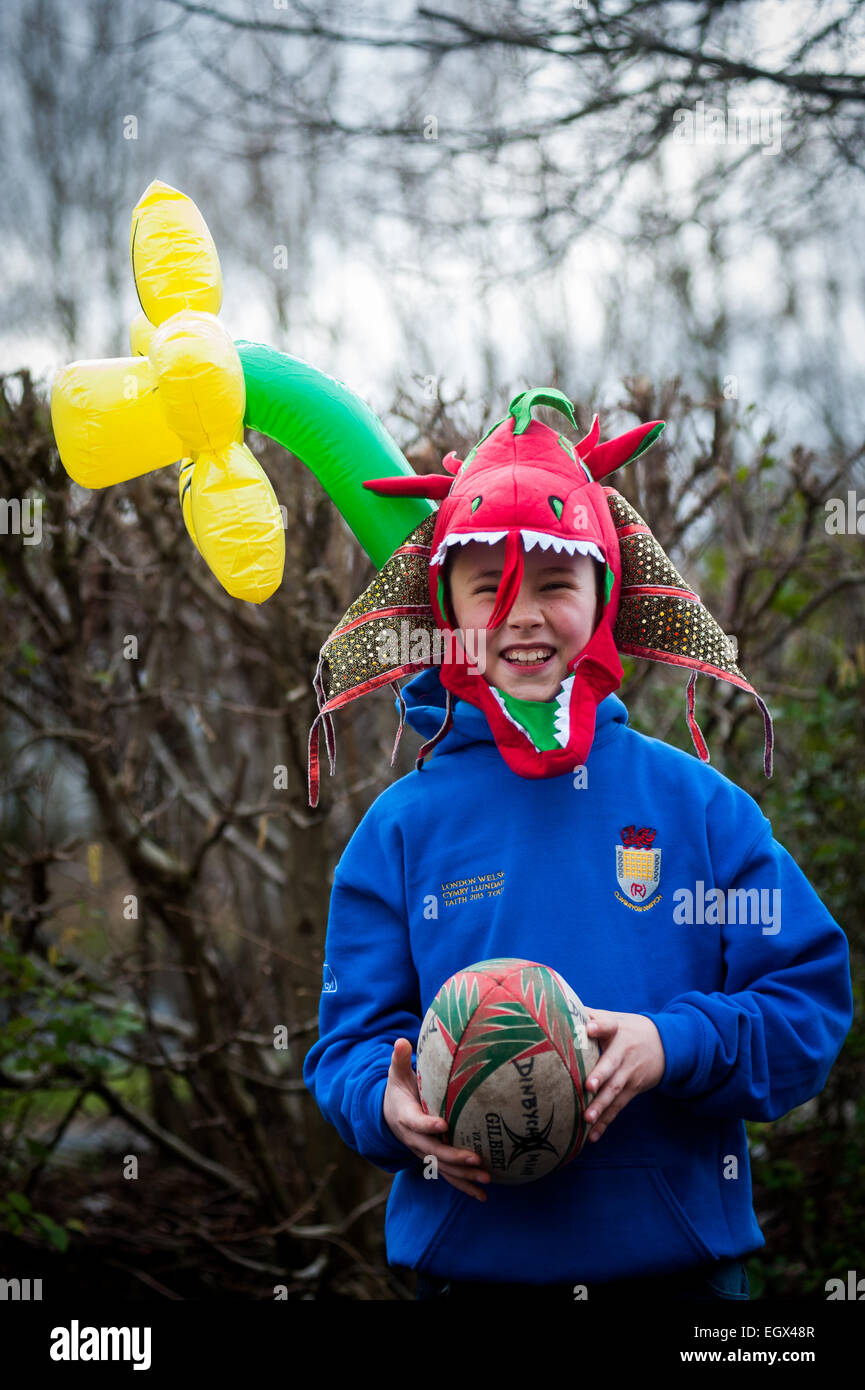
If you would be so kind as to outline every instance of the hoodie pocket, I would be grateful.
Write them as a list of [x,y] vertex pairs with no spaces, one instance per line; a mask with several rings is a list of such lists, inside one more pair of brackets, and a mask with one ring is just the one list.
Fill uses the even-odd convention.
[[662,1169],[658,1168],[649,1170],[674,1219],[678,1222],[682,1230],[693,1243],[695,1250],[700,1252],[705,1260],[715,1260],[719,1258],[716,1252],[702,1237],[675,1193]]
[[573,1216],[591,1273],[586,1277],[607,1279],[644,1277],[714,1262],[718,1257],[705,1230],[702,1234],[674,1190],[663,1168],[625,1164],[586,1164],[579,1171],[579,1182],[574,1187]]
[[411,1170],[402,1170],[396,1177],[392,1186],[385,1217],[385,1238],[389,1263],[416,1269],[426,1269],[428,1259],[438,1248],[453,1224],[459,1212],[467,1206],[479,1205],[475,1200],[453,1188],[440,1178],[434,1181],[424,1179]]
[[578,1160],[561,1173],[526,1186],[488,1186],[484,1205],[454,1191],[453,1200],[443,1204],[437,1183],[409,1182],[402,1173],[394,1187],[386,1229],[389,1261],[441,1277],[471,1281],[534,1282],[600,1281],[643,1277],[710,1264],[718,1258],[705,1229],[701,1235],[661,1167],[580,1164]]

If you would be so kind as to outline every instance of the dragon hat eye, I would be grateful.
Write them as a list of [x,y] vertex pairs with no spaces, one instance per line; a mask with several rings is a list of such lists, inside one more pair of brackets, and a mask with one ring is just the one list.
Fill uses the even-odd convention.
[[483,500],[480,495],[472,500],[471,506],[471,510],[472,514],[474,513]]
[[564,506],[562,499],[554,496],[549,496],[548,501],[558,520],[561,520]]

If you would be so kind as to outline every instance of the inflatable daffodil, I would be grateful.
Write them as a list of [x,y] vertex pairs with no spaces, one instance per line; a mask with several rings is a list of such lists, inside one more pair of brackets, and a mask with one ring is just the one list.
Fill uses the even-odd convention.
[[260,604],[278,588],[284,568],[284,525],[272,484],[243,440],[244,424],[281,442],[314,472],[375,564],[382,566],[403,538],[431,512],[431,503],[419,499],[370,499],[363,480],[414,472],[370,408],[341,383],[296,358],[259,344],[233,341],[217,316],[222,303],[222,278],[216,247],[201,213],[191,198],[162,182],[152,182],[133,210],[130,245],[133,276],[142,311],[130,327],[132,357],[75,362],[61,371],[52,388],[51,417],[61,459],[72,480],[87,488],[103,488],[179,462],[179,490],[183,519],[193,543],[229,595]]

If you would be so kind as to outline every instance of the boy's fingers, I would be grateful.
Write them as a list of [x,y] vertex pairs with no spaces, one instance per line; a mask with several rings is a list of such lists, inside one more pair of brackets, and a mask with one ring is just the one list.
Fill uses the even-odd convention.
[[399,1123],[408,1136],[416,1140],[415,1149],[421,1144],[426,1145],[425,1153],[433,1154],[439,1160],[479,1165],[481,1161],[474,1151],[454,1148],[447,1140],[447,1126],[440,1117],[427,1115],[417,1107],[408,1106],[399,1116]]
[[609,1125],[611,1121],[637,1093],[633,1087],[627,1084],[619,1090],[611,1090],[609,1086],[604,1087],[592,1099],[586,1113],[587,1119],[593,1123],[590,1117],[593,1113],[598,1120],[603,1120],[605,1125]]
[[[608,1124],[626,1105],[636,1092],[627,1087],[615,1095],[611,1095],[607,1102],[598,1113],[598,1117]],[[591,1108],[595,1110],[595,1103],[593,1102]]]
[[411,1062],[411,1052],[412,1050],[410,1041],[405,1039],[398,1039],[395,1043],[393,1049],[391,1063],[397,1071],[404,1074],[412,1071]]
[[447,1164],[479,1170],[483,1168],[482,1162],[474,1152],[463,1150],[455,1150],[448,1144],[442,1143],[435,1139],[426,1136],[420,1141],[426,1145],[425,1155],[434,1156],[439,1163]]
[[606,1078],[602,1078],[600,1083],[592,1097],[586,1111],[586,1115],[590,1122],[601,1116],[611,1103],[617,1093],[612,1091],[604,1084]]
[[413,1109],[403,1120],[405,1127],[420,1134],[442,1136],[446,1133],[447,1127],[440,1117],[428,1115],[421,1111],[419,1115]]
[[416,1152],[423,1147],[423,1157],[434,1156],[439,1164],[453,1165],[486,1171],[483,1167],[483,1161],[474,1151],[454,1148],[450,1143],[440,1138],[437,1134],[422,1130],[413,1123],[405,1123],[404,1128],[416,1137],[411,1146]]
[[487,1185],[491,1179],[487,1171],[478,1165],[476,1156],[471,1154],[471,1161],[455,1160],[451,1151],[441,1152],[440,1146],[426,1145],[422,1143],[409,1145],[412,1152],[425,1163],[433,1159],[437,1166],[437,1175],[470,1183],[474,1187]]
[[399,1039],[394,1045],[390,1066],[396,1081],[407,1090],[408,1090],[415,1099],[418,1095],[416,1075],[412,1066],[411,1055],[412,1057],[411,1043],[407,1040]]
[[453,1186],[457,1189],[465,1193],[482,1202],[487,1202],[486,1194],[475,1184],[466,1181],[457,1177],[442,1175]]
[[[625,1060],[625,1053],[623,1048],[611,1044],[600,1057],[596,1065],[590,1072],[586,1082],[587,1089],[593,1092],[591,1098],[592,1102],[597,1101],[602,1093],[602,1088],[614,1077]],[[605,1103],[610,1099],[607,1095]]]
[[597,1015],[605,1011],[596,1011],[595,1015],[590,1018],[587,1024],[587,1032],[593,1037],[608,1035],[612,1036],[617,1032],[619,1025],[618,1021],[612,1014],[601,1017]]
[[448,1126],[442,1117],[428,1114],[419,1104],[416,1078],[411,1063],[411,1041],[399,1038],[394,1045],[391,1062],[392,1068],[411,1095],[400,1118],[400,1124],[407,1133],[404,1140],[414,1153],[421,1158],[434,1157],[439,1165],[440,1172],[462,1190],[477,1196],[478,1182],[471,1183],[458,1179],[457,1174],[469,1171],[483,1172],[488,1179],[479,1156],[469,1150],[455,1150],[445,1139]]
[[449,1177],[457,1177],[472,1184],[484,1186],[488,1185],[491,1180],[489,1173],[483,1167],[474,1167],[469,1164],[464,1165],[454,1163],[449,1159],[440,1159],[438,1163],[439,1173]]
[[[609,1110],[605,1111],[602,1117],[598,1121],[593,1124],[589,1137],[590,1141],[596,1142],[606,1131],[610,1126],[614,1118],[614,1112],[612,1106]],[[619,1106],[619,1110],[623,1108],[623,1106]]]
[[630,1076],[633,1068],[622,1047],[612,1043],[591,1073],[591,1077],[595,1077],[600,1081],[602,1086],[609,1086],[618,1080],[620,1084],[625,1076]]
[[427,1132],[446,1132],[447,1125],[443,1118],[424,1109],[416,1088],[399,1082],[399,1089],[396,1097],[401,1121],[409,1127],[415,1127]]

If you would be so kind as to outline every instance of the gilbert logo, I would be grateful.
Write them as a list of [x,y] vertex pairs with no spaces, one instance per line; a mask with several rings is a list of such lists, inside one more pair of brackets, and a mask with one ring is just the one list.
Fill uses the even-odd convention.
[[857,1271],[848,1270],[846,1283],[839,1277],[828,1280],[824,1286],[827,1294],[827,1301],[847,1300],[860,1301],[865,1301],[865,1277],[857,1279]]
[[79,1326],[78,1320],[72,1320],[69,1327],[58,1326],[51,1330],[50,1358],[57,1361],[132,1361],[134,1371],[149,1369],[151,1364],[151,1328]]

